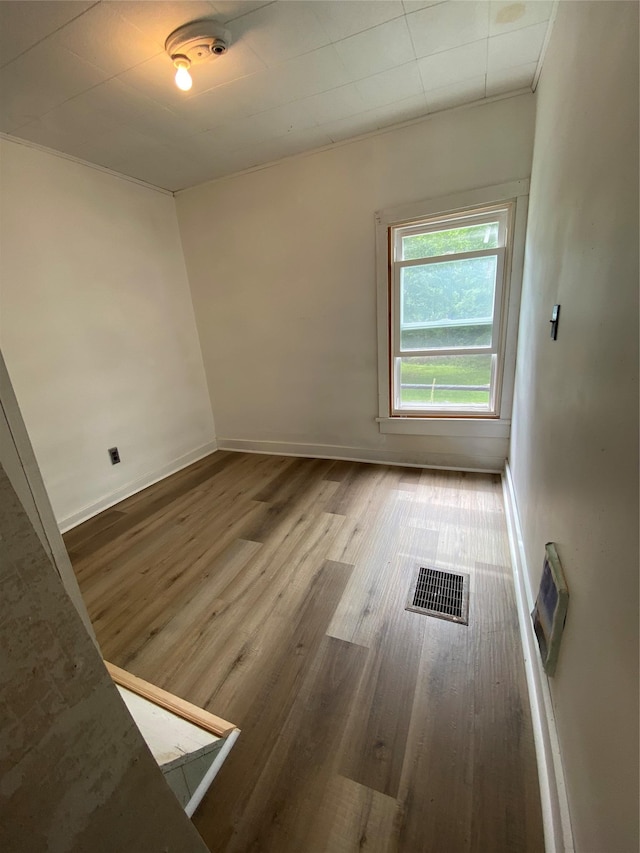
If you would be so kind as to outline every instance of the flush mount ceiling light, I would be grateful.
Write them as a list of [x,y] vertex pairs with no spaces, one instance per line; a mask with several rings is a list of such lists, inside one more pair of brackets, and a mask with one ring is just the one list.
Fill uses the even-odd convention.
[[226,53],[231,40],[229,31],[225,29],[213,21],[205,20],[190,23],[183,26],[174,31],[166,40],[165,49],[177,69],[175,77],[176,86],[184,91],[188,91],[192,85],[192,80],[189,69],[192,65],[203,61],[213,56],[220,56]]

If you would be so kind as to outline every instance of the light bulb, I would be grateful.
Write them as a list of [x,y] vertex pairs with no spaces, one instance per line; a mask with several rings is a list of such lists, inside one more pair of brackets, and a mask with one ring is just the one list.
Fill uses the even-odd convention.
[[181,63],[177,68],[175,79],[177,87],[183,91],[189,91],[192,86],[192,79],[187,66]]

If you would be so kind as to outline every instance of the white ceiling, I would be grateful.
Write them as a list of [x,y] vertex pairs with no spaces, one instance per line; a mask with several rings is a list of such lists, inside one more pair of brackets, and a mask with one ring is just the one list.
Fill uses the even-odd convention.
[[[116,0],[85,2],[81,0],[0,0],[0,130],[173,191],[233,172],[332,143],[451,107],[531,86],[553,9],[551,0],[527,2],[396,0],[228,0],[167,2]],[[212,18],[229,28],[233,41],[227,54],[192,67],[193,89],[187,94],[176,89],[172,62],[163,50],[166,37],[178,26],[200,18]]]

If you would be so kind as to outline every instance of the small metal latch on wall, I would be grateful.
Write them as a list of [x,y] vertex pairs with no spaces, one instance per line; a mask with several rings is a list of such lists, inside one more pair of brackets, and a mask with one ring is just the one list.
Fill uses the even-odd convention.
[[550,322],[551,326],[551,331],[550,335],[552,340],[556,340],[557,338],[558,327],[559,321],[560,306],[561,305],[557,304],[553,306]]

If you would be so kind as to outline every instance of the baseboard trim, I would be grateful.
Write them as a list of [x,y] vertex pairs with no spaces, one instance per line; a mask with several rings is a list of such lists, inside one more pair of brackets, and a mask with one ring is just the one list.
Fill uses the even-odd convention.
[[59,521],[58,526],[62,534],[66,532],[92,517],[132,495],[194,463],[218,449],[216,439],[179,457],[161,468],[146,474],[132,482],[126,484],[95,502]]
[[[436,454],[411,451],[394,451],[383,449],[375,449],[346,446],[222,438],[217,438],[218,449],[222,450],[306,458],[314,458],[413,467],[481,473],[502,473],[503,468],[499,459],[489,458],[486,465],[460,464],[434,464],[425,458]],[[466,456],[465,461],[472,463],[478,461]]]
[[507,460],[503,477],[503,489],[521,638],[523,650],[537,760],[546,853],[573,853],[574,847],[565,781],[548,676],[543,671],[530,616],[536,599],[531,586],[512,474]]

